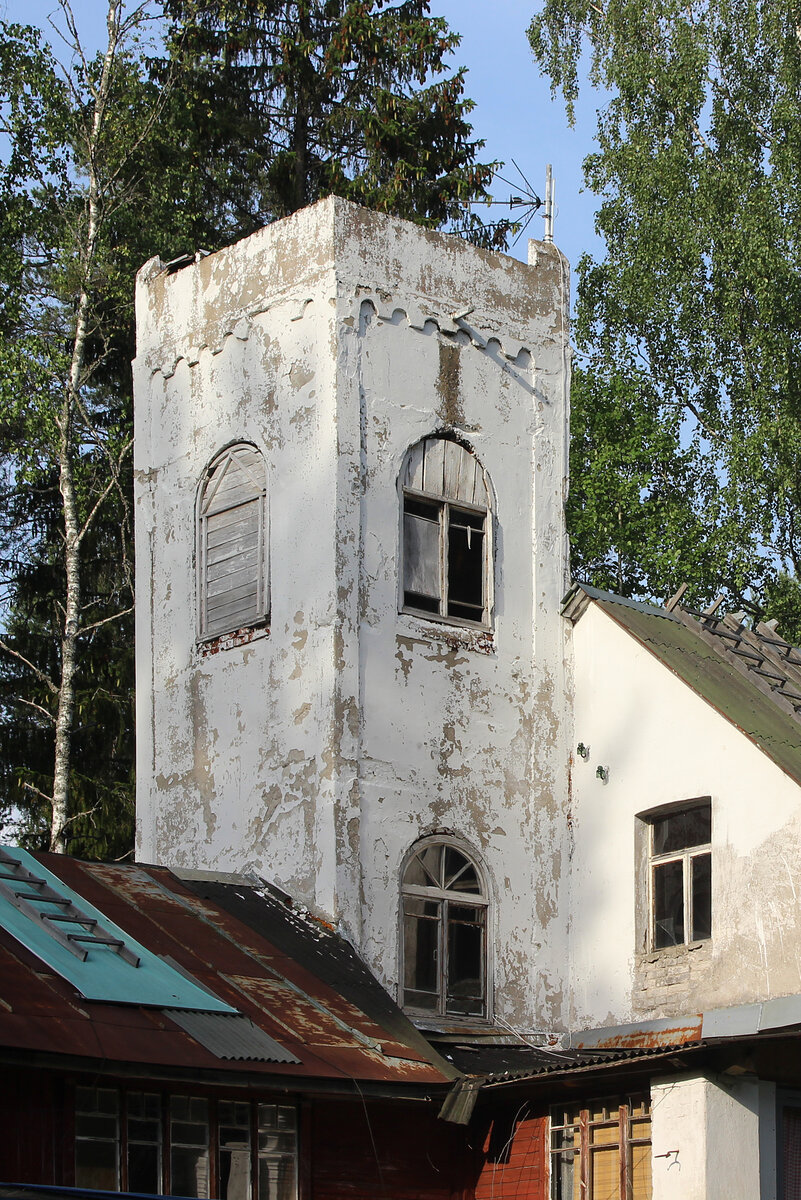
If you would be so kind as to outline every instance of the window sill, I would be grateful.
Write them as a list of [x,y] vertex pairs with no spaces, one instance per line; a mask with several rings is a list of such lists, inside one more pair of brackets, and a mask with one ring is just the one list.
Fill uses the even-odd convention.
[[495,1030],[490,1018],[477,1016],[437,1015],[406,1007],[403,1011],[415,1027],[420,1030],[443,1034],[465,1036],[487,1034]]
[[688,960],[692,956],[702,959],[709,957],[712,951],[712,939],[708,938],[687,943],[650,950],[636,954],[636,966],[640,967],[655,964],[662,964],[666,966]]
[[201,658],[212,656],[224,651],[248,645],[255,641],[269,637],[271,631],[269,623],[266,621],[262,623],[245,626],[237,630],[207,638],[199,638],[196,642],[196,651]]
[[460,649],[491,655],[495,653],[494,631],[488,627],[432,614],[424,614],[419,611],[405,608],[399,612],[400,623],[410,629],[413,634],[429,642],[439,642],[449,649]]

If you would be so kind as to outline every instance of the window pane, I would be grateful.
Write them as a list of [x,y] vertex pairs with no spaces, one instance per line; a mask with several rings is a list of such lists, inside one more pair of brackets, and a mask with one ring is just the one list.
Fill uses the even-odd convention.
[[671,862],[655,865],[653,869],[654,937],[654,948],[659,948],[684,943],[683,863],[683,859]]
[[437,845],[426,847],[417,854],[408,865],[403,882],[418,886],[441,886],[441,862],[443,847]]
[[619,1191],[620,1158],[617,1146],[608,1148],[593,1150],[591,1162],[592,1182],[590,1193],[592,1200],[618,1200]]
[[451,889],[461,892],[480,893],[481,889],[475,868],[466,856],[452,847],[446,847],[444,851],[445,856],[444,873],[444,885],[446,889]]
[[[407,994],[406,1002],[418,1005],[420,993],[429,993],[431,999],[424,1007],[435,1007],[440,986],[439,979],[439,937],[441,906],[440,902],[404,897],[405,914],[404,921],[404,984]],[[419,997],[413,1000],[408,994],[411,989]],[[422,910],[434,914],[430,916],[418,915]]]
[[296,1194],[295,1164],[294,1159],[285,1158],[277,1159],[259,1157],[259,1200],[295,1200]]
[[665,853],[671,853],[694,846],[708,844],[711,839],[711,804],[706,804],[673,813],[657,819],[653,823],[653,853],[657,855]]
[[162,1191],[160,1175],[160,1158],[159,1149],[156,1145],[128,1144],[128,1190],[134,1192],[158,1194]]
[[631,1147],[631,1200],[651,1200],[652,1192],[651,1165],[651,1144]]
[[151,1093],[130,1093],[126,1096],[128,1148],[127,1153],[128,1191],[158,1193],[162,1191],[161,1174],[161,1152],[160,1095]]
[[76,1144],[75,1187],[115,1191],[119,1189],[116,1142],[79,1141]]
[[296,1112],[291,1106],[259,1105],[259,1165],[258,1188],[259,1200],[296,1200]]
[[118,1095],[115,1089],[76,1088],[75,1135],[75,1179],[77,1187],[118,1190],[119,1185],[118,1130]]
[[171,1156],[171,1194],[186,1197],[196,1197],[204,1200],[209,1194],[208,1150],[193,1149],[173,1145]]
[[483,516],[462,513],[458,510],[451,508],[448,535],[448,613],[474,620],[481,620],[484,606],[484,553]]
[[711,854],[695,855],[690,859],[693,927],[692,932],[692,940],[699,940],[711,937]]
[[440,505],[426,504],[406,496],[404,506],[404,589],[405,603],[438,612],[440,591]]
[[220,1200],[248,1200],[250,1193],[250,1106],[245,1102],[221,1102],[218,1106],[218,1124],[219,1128],[218,1193]]
[[448,932],[448,957],[447,1012],[479,1015],[483,1012],[484,984],[483,943],[483,922],[484,910],[451,905],[449,909]]
[[194,1097],[175,1096],[171,1098],[171,1195],[206,1198],[209,1194],[208,1104],[205,1099]]
[[580,1192],[579,1154],[577,1150],[553,1156],[552,1163],[551,1186],[551,1200],[579,1200]]

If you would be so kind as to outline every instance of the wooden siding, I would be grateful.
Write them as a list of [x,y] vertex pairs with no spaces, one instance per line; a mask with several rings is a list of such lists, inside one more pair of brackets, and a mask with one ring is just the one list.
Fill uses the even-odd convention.
[[484,1143],[484,1161],[475,1190],[475,1200],[548,1200],[548,1118],[544,1116],[521,1116],[517,1113],[501,1113],[494,1115]]
[[367,1102],[341,1100],[331,1103],[320,1101],[314,1105],[312,1117],[311,1196],[315,1200],[378,1200],[383,1197],[399,1200],[473,1200],[477,1162],[468,1145],[469,1134],[466,1128],[438,1120],[438,1103]]

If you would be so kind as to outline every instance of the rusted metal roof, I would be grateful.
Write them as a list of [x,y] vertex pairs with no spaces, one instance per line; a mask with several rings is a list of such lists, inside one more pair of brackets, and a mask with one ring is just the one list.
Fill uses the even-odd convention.
[[562,613],[575,624],[591,602],[595,604],[750,739],[788,775],[801,784],[801,651],[782,639],[771,626],[760,624],[753,629],[745,627],[741,614],[717,616],[717,612],[697,613],[677,606],[665,610],[620,597],[580,583],[573,586],[564,601]]
[[259,881],[183,880],[163,867],[90,864],[63,856],[41,854],[36,859],[130,937],[233,1008],[256,1027],[243,1039],[244,1022],[235,1020],[210,1032],[163,1008],[90,1000],[0,926],[0,1050],[7,1056],[20,1052],[121,1064],[131,1069],[208,1073],[224,1069],[260,1077],[280,1076],[282,1086],[313,1087],[315,1078],[330,1087],[355,1081],[404,1088],[410,1085],[435,1086],[456,1077],[457,1071],[431,1048],[362,963],[348,943],[330,927],[297,910]]

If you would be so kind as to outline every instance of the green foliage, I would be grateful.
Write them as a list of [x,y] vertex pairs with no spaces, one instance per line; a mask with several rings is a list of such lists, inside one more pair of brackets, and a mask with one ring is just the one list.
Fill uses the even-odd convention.
[[[133,846],[134,766],[130,439],[132,424],[130,361],[134,353],[133,278],[140,265],[157,252],[166,260],[202,246],[213,250],[329,192],[434,226],[445,224],[484,244],[503,244],[509,224],[483,228],[464,205],[484,192],[493,168],[476,160],[481,144],[472,140],[462,72],[448,73],[444,61],[458,41],[422,0],[277,4],[267,0],[170,0],[162,5],[164,42],[147,45],[136,8],[110,64],[103,120],[93,122],[104,63],[76,54],[62,67],[32,29],[0,23],[0,375],[0,821],[12,819],[30,845],[48,846],[59,686],[64,677],[67,539],[61,466],[67,458],[74,482],[78,526],[85,530],[79,549],[80,601],[66,844],[71,853],[92,858],[120,858]],[[81,297],[87,298],[89,318],[75,400],[69,384]],[[96,183],[97,238],[89,239],[90,178]],[[70,5],[60,0],[69,31]]]
[[[596,150],[585,160],[585,180],[600,201],[596,224],[606,250],[599,262],[586,257],[578,266],[576,340],[583,369],[576,375],[573,534],[577,571],[597,576],[614,560],[624,587],[641,596],[666,596],[685,578],[699,601],[722,591],[756,615],[776,593],[778,570],[797,576],[801,563],[799,535],[801,400],[801,12],[770,0],[677,3],[671,0],[548,0],[528,31],[536,57],[572,110],[583,72],[601,91]],[[609,485],[608,507],[601,489],[602,474]]]
[[427,0],[282,0],[164,0],[172,21],[170,43],[172,62],[181,64],[172,115],[214,212],[225,215],[230,236],[238,236],[330,193],[433,227],[451,226],[483,244],[505,245],[509,222],[485,228],[466,208],[466,201],[485,196],[495,165],[476,161],[482,144],[472,139],[468,117],[473,102],[464,97],[464,71],[448,72],[445,61],[460,41],[441,18],[430,17]]

